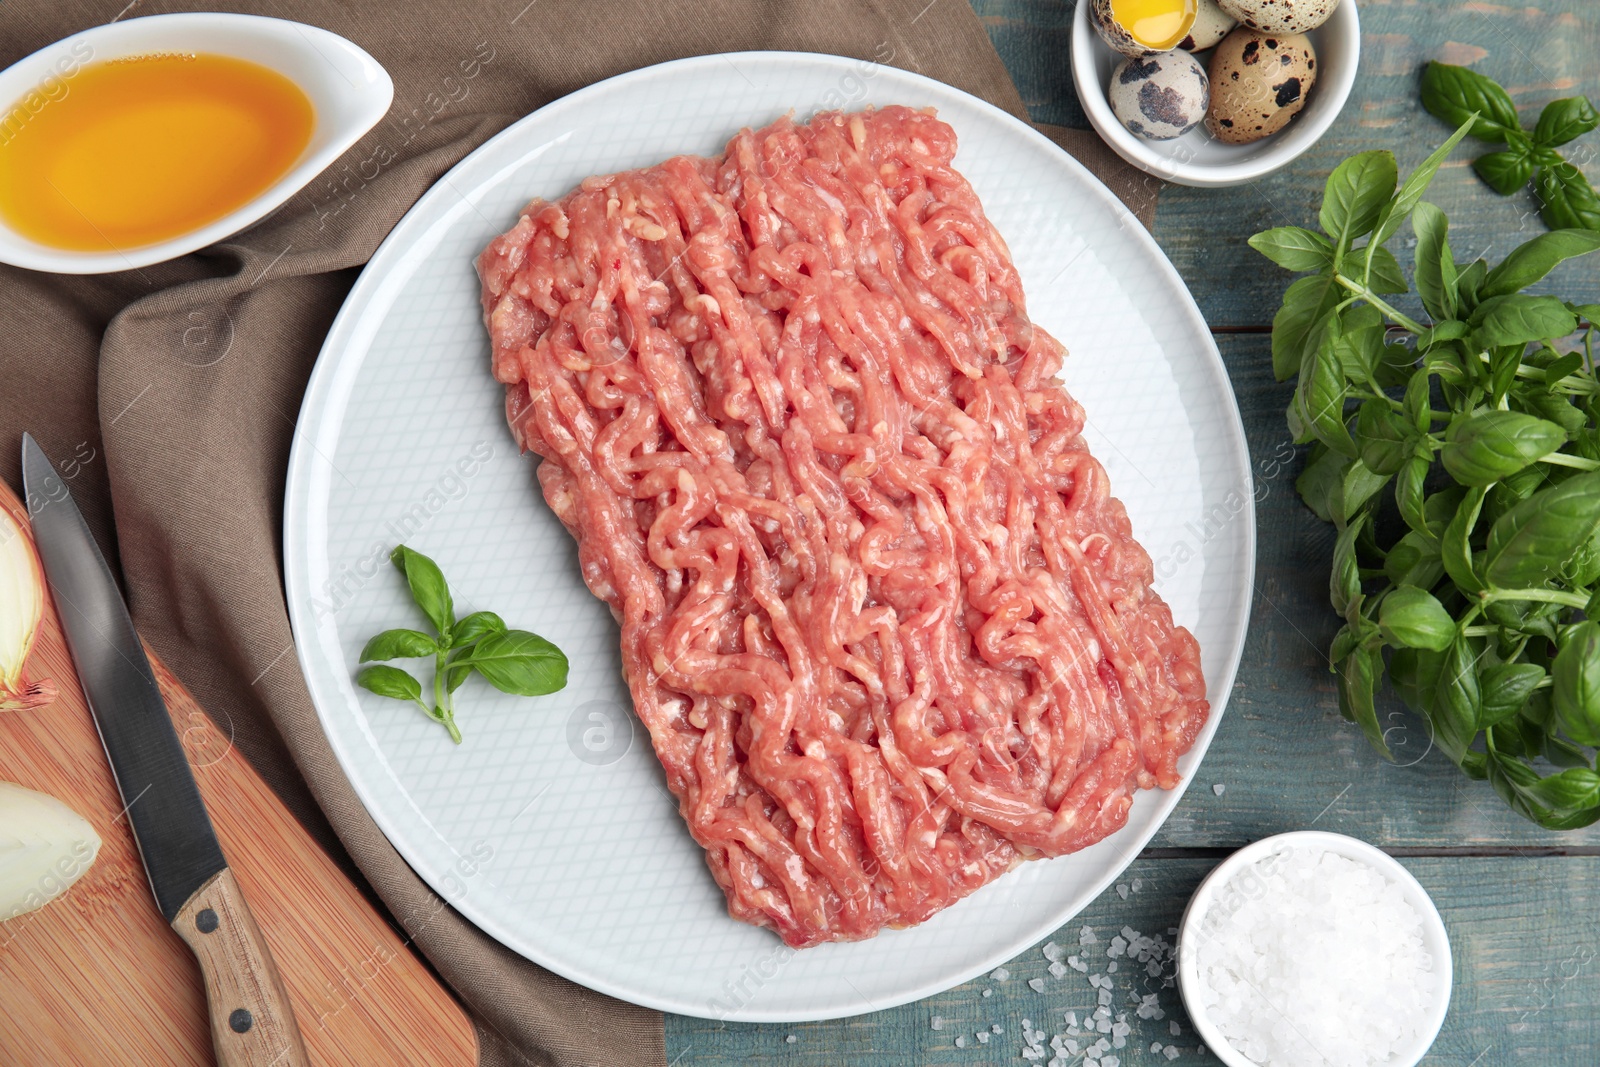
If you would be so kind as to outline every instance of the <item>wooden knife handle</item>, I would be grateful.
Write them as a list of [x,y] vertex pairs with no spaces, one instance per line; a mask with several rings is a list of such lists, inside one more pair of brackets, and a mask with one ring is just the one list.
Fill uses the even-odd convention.
[[306,1050],[289,1000],[269,948],[230,869],[225,868],[201,887],[184,905],[171,925],[197,956],[202,971],[214,1046],[219,1067],[310,1067]]

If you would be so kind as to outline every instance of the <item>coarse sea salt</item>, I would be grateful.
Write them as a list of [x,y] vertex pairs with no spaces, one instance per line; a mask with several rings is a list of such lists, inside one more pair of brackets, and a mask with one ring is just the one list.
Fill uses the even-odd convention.
[[1318,849],[1290,847],[1243,868],[1222,885],[1194,929],[1201,1008],[1232,1047],[1262,1067],[1302,1067],[1310,1062],[1329,1067],[1358,1067],[1387,1062],[1398,1049],[1415,1041],[1432,1004],[1437,980],[1432,957],[1425,946],[1422,919],[1398,885],[1364,863]]

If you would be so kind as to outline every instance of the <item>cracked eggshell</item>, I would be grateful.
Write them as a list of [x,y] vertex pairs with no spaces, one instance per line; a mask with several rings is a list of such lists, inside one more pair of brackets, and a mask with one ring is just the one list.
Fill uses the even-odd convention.
[[[1104,42],[1114,50],[1124,55],[1135,57],[1154,55],[1166,50],[1146,45],[1135,39],[1127,27],[1119,22],[1113,9],[1113,0],[1083,0],[1089,3],[1090,22]],[[1184,14],[1192,22],[1195,4],[1190,2]],[[1184,27],[1182,32],[1187,33],[1190,27]],[[1173,47],[1169,42],[1168,48]]]
[[1151,140],[1168,140],[1180,136],[1200,123],[1206,116],[1210,94],[1208,77],[1202,65],[1189,52],[1171,51],[1144,57],[1128,57],[1113,72],[1107,94],[1110,107],[1117,119],[1131,132]]
[[1196,17],[1188,35],[1177,45],[1179,49],[1190,52],[1199,52],[1215,47],[1237,24],[1237,20],[1222,10],[1216,0],[1199,0]]
[[1308,38],[1298,34],[1263,33],[1241,26],[1229,33],[1214,51],[1210,61],[1211,98],[1204,124],[1212,137],[1224,144],[1252,143],[1278,132],[1303,108],[1316,78],[1316,55]]
[[1265,32],[1280,33],[1302,33],[1320,26],[1330,17],[1341,0],[1216,0],[1222,11],[1245,26]]

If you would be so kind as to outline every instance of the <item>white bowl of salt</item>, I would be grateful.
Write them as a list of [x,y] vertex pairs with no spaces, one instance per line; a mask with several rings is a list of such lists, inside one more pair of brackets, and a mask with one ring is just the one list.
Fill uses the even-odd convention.
[[1178,977],[1181,994],[1198,1036],[1226,1067],[1414,1067],[1429,1050],[1446,1016],[1452,987],[1452,957],[1445,926],[1426,891],[1401,864],[1370,844],[1343,835],[1303,830],[1266,838],[1234,853],[1203,881],[1188,904],[1178,934]]

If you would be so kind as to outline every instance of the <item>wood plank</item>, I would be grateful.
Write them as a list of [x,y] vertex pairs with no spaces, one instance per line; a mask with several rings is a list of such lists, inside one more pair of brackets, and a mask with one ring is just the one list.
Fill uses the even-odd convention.
[[[0,924],[0,1062],[27,1067],[61,1064],[90,1067],[132,1064],[201,1065],[214,1062],[199,969],[194,957],[157,911],[113,778],[53,610],[47,610],[27,676],[53,678],[61,694],[48,707],[0,715],[0,778],[56,796],[90,822],[104,842],[97,860],[79,882],[43,908]],[[314,1064],[327,1067],[401,1063],[464,1067],[477,1062],[476,1032],[452,996],[299,824],[213,722],[152,653],[153,667],[225,853],[276,960]],[[21,510],[0,482],[0,506]]]
[[[1455,988],[1450,1015],[1423,1067],[1474,1067],[1525,1062],[1554,1067],[1586,1067],[1600,1061],[1600,959],[1600,858],[1483,858],[1409,858],[1402,861],[1432,894],[1449,930],[1455,962]],[[1020,1062],[1023,1018],[1049,1035],[1063,1030],[1063,1012],[1092,1013],[1097,997],[1081,973],[1053,979],[1037,945],[1010,962],[1010,980],[979,979],[921,1002],[850,1019],[808,1024],[724,1024],[669,1015],[666,1028],[668,1062],[703,1065],[900,1067],[904,1065],[978,1065]],[[1092,924],[1101,943],[1091,970],[1104,971],[1106,942],[1125,925],[1151,935],[1175,928],[1188,897],[1216,861],[1139,859],[1120,880],[1128,898],[1111,889],[1052,938],[1076,953],[1080,927]],[[1114,1011],[1126,1011],[1132,1031],[1120,1056],[1127,1066],[1170,1062],[1148,1051],[1153,1040],[1182,1051],[1175,1064],[1217,1064],[1215,1056],[1198,1057],[1196,1040],[1175,990],[1123,962],[1114,976]],[[1166,1018],[1141,1020],[1129,1008],[1128,995],[1155,992]],[[1005,1031],[979,1046],[975,1034],[997,1023]],[[935,1014],[947,1021],[942,1031],[930,1029]],[[1028,979],[1040,979],[1043,993],[1029,988]],[[968,1048],[955,1048],[956,1035],[965,1036]]]

